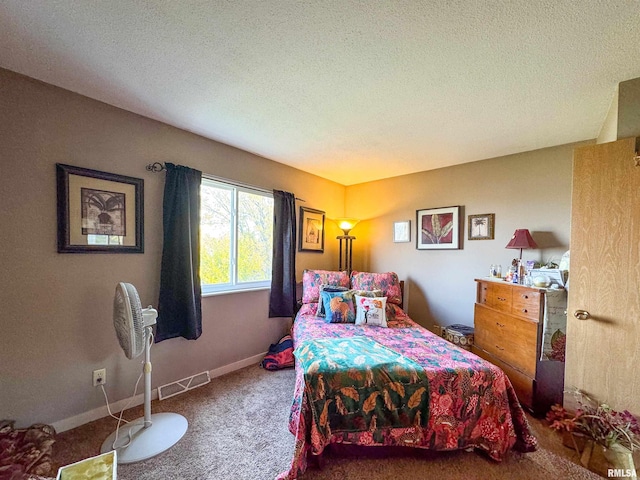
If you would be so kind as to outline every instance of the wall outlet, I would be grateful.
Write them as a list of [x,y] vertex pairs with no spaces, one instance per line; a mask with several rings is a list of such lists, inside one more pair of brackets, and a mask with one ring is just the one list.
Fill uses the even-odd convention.
[[93,386],[96,387],[100,385],[105,385],[106,383],[106,369],[104,368],[102,369],[94,370],[93,373]]

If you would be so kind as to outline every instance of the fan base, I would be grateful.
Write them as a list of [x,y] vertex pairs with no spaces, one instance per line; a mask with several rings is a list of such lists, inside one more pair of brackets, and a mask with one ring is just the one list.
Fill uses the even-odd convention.
[[[139,418],[120,428],[116,446],[118,464],[127,464],[142,461],[158,455],[171,447],[179,441],[186,432],[189,423],[183,416],[173,413],[158,413],[151,415],[152,426],[144,429],[144,417]],[[101,454],[113,450],[113,443],[116,437],[115,431],[102,443]]]

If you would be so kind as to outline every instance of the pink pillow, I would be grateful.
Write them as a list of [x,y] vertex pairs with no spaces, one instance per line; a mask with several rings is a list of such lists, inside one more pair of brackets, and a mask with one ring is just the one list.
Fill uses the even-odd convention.
[[400,286],[400,282],[396,273],[392,272],[382,273],[373,273],[353,271],[351,275],[351,288],[361,290],[381,290],[387,298],[387,303],[400,305],[402,302],[402,294]]
[[338,272],[340,271],[312,270],[305,270],[303,274],[303,287],[302,304],[316,303],[319,301],[320,291],[320,285],[325,284],[335,286],[340,286],[349,287],[349,277],[346,271]]

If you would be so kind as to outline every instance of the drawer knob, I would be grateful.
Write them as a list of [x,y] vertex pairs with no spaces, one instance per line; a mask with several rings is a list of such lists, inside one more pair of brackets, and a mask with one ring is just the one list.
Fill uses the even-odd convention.
[[529,298],[528,295],[524,294],[521,296],[525,299],[528,299]]
[[506,301],[506,298],[502,297],[497,297],[497,300],[502,301]]
[[500,347],[501,346],[496,345],[496,348],[501,351],[504,351],[504,348]]
[[497,325],[500,327],[504,327],[505,325],[498,322],[496,322],[496,326]]
[[522,309],[523,314],[524,313],[527,313],[529,311],[526,309]]

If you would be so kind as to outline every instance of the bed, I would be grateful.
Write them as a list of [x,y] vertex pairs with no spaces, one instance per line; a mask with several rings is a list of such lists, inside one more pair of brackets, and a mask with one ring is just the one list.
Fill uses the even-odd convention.
[[[533,451],[537,444],[508,377],[500,369],[471,353],[455,346],[417,324],[401,309],[402,293],[397,275],[391,272],[382,274],[355,272],[349,277],[345,272],[306,270],[303,277],[302,305],[291,328],[296,358],[296,380],[288,430],[295,436],[294,454],[289,470],[280,474],[277,479],[296,479],[305,472],[310,459],[319,458],[327,446],[336,443],[370,446],[413,447],[440,451],[478,449],[497,462],[503,460],[510,450]],[[374,292],[372,296],[379,298],[380,292],[387,302],[384,308],[387,327],[352,323],[328,323],[327,317],[318,316],[326,286]]]

